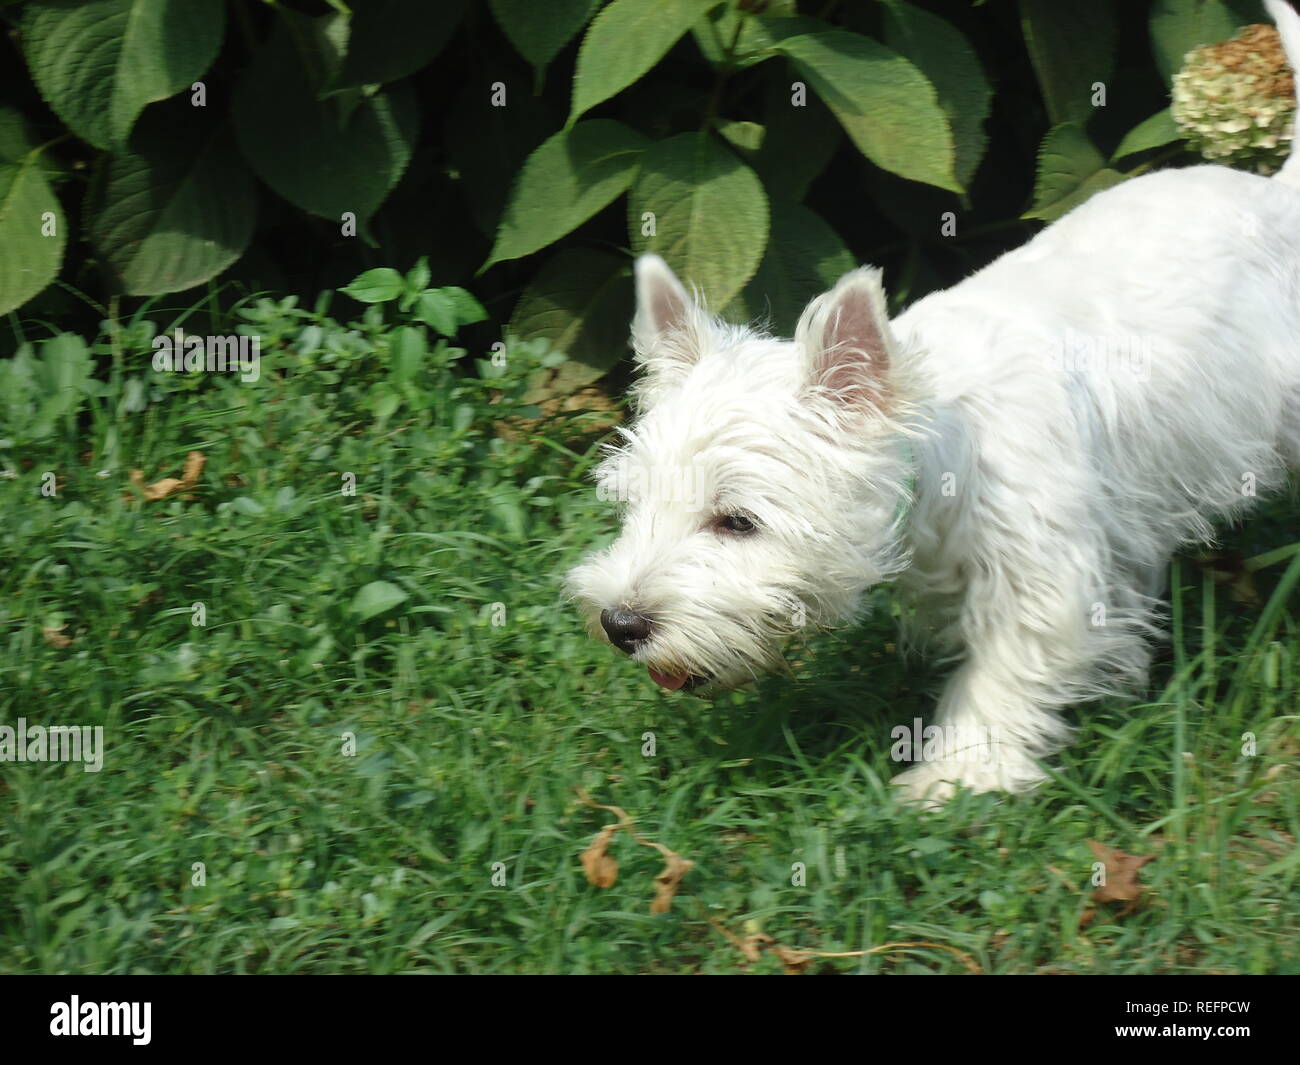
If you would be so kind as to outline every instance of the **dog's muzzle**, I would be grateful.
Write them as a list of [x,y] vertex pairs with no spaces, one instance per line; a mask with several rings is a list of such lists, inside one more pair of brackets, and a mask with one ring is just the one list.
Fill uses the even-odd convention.
[[[622,609],[604,609],[600,615],[601,625],[612,644],[629,655],[635,654],[653,634],[654,625],[650,619],[634,611]],[[668,674],[647,666],[651,678],[662,687],[669,690],[691,690],[709,683],[707,678],[685,673]]]
[[651,621],[644,616],[633,611],[620,609],[616,610],[607,609],[602,611],[600,616],[601,624],[612,644],[629,655],[634,653],[650,636],[653,628]]

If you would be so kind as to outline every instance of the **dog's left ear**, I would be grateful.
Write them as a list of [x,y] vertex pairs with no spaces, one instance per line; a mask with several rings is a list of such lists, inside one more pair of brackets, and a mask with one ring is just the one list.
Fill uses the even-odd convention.
[[885,406],[890,393],[889,378],[895,361],[896,345],[889,325],[881,269],[864,267],[843,276],[833,289],[812,301],[802,314],[794,335],[804,354],[808,388],[831,398],[836,405],[865,413]]

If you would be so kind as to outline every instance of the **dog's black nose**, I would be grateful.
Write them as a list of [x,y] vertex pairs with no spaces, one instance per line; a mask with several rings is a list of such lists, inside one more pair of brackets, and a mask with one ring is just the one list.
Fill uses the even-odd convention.
[[632,611],[620,609],[614,610],[606,609],[601,612],[601,623],[611,642],[625,653],[632,654],[642,642],[650,636],[652,625],[649,619]]

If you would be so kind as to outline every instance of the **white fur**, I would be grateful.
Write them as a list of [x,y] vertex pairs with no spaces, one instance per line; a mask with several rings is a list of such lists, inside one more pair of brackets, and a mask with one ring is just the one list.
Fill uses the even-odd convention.
[[[938,725],[989,729],[998,737],[996,761],[922,761],[895,779],[908,798],[940,803],[960,784],[975,790],[1025,791],[1044,779],[1038,764],[1070,736],[1058,712],[1071,703],[1142,684],[1165,568],[1175,548],[1212,538],[1213,522],[1238,515],[1300,464],[1300,175],[1292,162],[1273,180],[1212,165],[1150,174],[1106,191],[956,287],[924,298],[888,323],[878,270],[856,270],[806,310],[791,342],[708,317],[655,257],[640,259],[634,345],[645,374],[638,388],[639,420],[601,470],[602,491],[627,500],[621,537],[572,572],[570,583],[598,637],[602,609],[627,608],[653,619],[653,634],[633,657],[664,675],[694,675],[729,687],[780,664],[783,642],[804,624],[829,625],[853,618],[868,587],[895,576],[919,619],[915,632],[954,666],[936,708]],[[1300,15],[1267,0],[1294,65],[1300,45]],[[745,537],[719,531],[719,515],[752,515],[760,529]],[[663,485],[690,481],[698,491],[673,495]],[[916,498],[905,518],[909,480],[915,476]]]

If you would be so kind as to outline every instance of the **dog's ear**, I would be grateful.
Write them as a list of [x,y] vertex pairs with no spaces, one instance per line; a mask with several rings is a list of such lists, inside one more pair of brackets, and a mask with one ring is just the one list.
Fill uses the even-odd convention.
[[687,328],[693,301],[663,258],[653,254],[644,254],[637,259],[635,265],[636,295],[637,303],[634,331],[650,339],[659,334],[669,334]]
[[635,263],[636,310],[632,325],[632,340],[637,360],[653,373],[687,369],[700,355],[700,324],[704,314],[663,259],[656,255],[647,254],[639,257]]
[[816,298],[805,309],[796,328],[795,339],[805,354],[807,387],[832,399],[838,406],[864,412],[885,407],[889,394],[888,382],[897,348],[889,325],[881,269],[864,267],[844,275],[832,290]]

